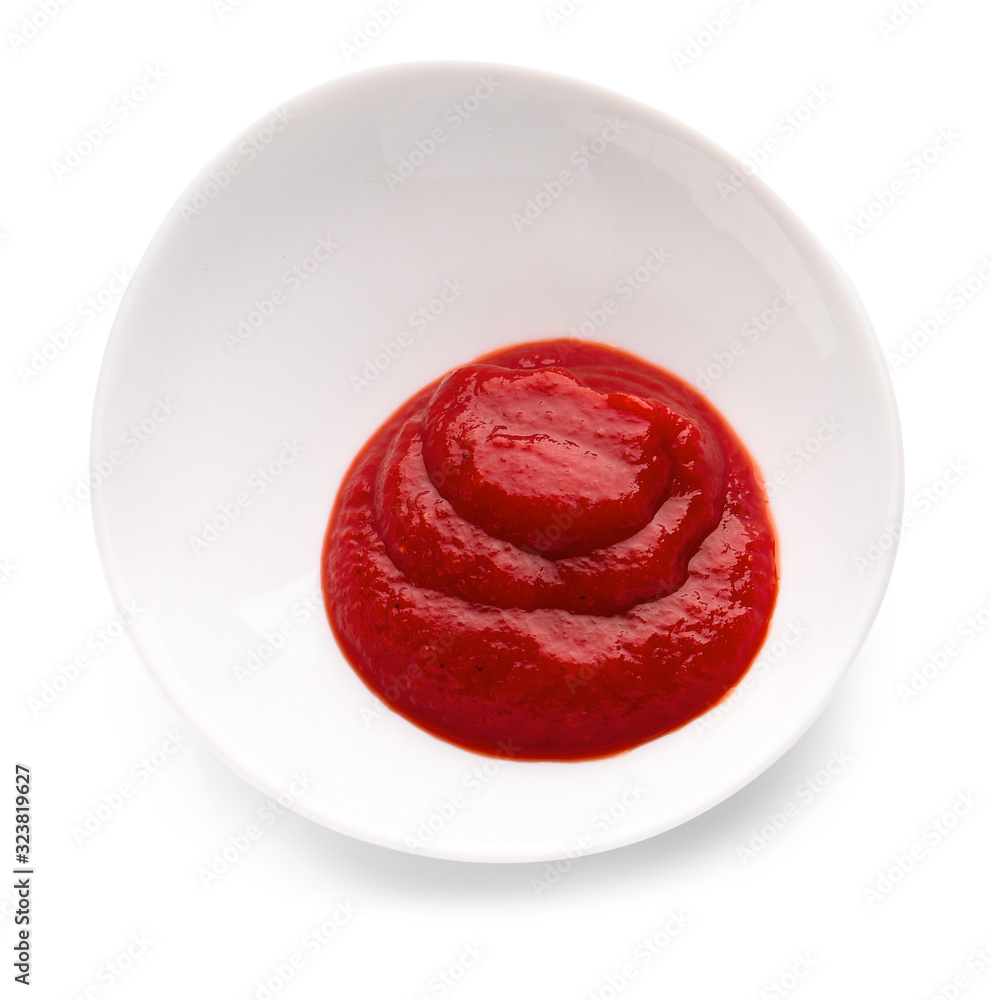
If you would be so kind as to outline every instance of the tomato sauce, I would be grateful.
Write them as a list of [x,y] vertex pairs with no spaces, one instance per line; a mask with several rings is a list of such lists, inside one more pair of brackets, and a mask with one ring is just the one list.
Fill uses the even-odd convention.
[[765,638],[777,591],[775,539],[761,479],[745,448],[720,414],[685,381],[636,357],[603,344],[560,339],[520,345],[491,353],[427,386],[394,413],[362,448],[345,476],[331,515],[323,550],[322,579],[328,617],[341,649],[366,685],[408,720],[439,737],[478,753],[525,760],[581,760],[615,754],[679,728],[720,701],[744,676]]

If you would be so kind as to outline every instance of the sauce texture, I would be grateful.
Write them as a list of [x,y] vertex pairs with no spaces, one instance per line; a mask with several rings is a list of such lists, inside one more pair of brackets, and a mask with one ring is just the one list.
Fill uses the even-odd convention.
[[323,550],[322,581],[328,617],[340,647],[366,685],[408,720],[439,737],[479,753],[525,760],[578,760],[613,755],[677,729],[715,705],[744,676],[765,638],[777,591],[775,538],[760,477],[744,447],[719,413],[686,382],[638,358],[603,344],[560,339],[523,344],[487,355],[426,387],[396,411],[362,448],[345,477],[331,515]]

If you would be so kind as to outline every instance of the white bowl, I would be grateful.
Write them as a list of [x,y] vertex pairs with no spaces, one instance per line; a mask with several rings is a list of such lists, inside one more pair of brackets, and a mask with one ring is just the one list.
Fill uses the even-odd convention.
[[[439,857],[484,861],[526,861],[588,854],[641,840],[692,818],[741,788],[795,743],[824,707],[868,632],[890,574],[902,502],[901,447],[893,395],[869,321],[837,266],[779,200],[713,144],[653,109],[583,83],[513,67],[453,63],[404,65],[349,75],[298,97],[239,136],[198,176],[164,222],[139,266],[116,319],[102,370],[93,426],[94,514],[100,551],[115,602],[143,609],[128,628],[136,649],[178,710],[222,759],[251,783],[323,825],[375,843]],[[780,592],[769,639],[745,681],[720,707],[680,730],[613,758],[577,763],[494,762],[434,738],[379,703],[338,652],[319,597],[319,561],[327,519],[344,471],[363,442],[403,400],[451,368],[507,344],[571,333],[613,343],[702,386],[749,447],[768,481],[780,546]]]

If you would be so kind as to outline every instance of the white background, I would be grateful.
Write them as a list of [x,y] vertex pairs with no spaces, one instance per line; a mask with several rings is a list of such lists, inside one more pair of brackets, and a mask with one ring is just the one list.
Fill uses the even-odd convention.
[[[991,141],[987,109],[991,16],[982,0],[833,0],[691,0],[675,5],[632,0],[545,3],[402,0],[390,25],[350,59],[341,47],[383,2],[75,0],[28,5],[5,0],[0,18],[0,74],[4,151],[0,167],[1,463],[0,610],[4,638],[3,765],[10,776],[0,822],[1,870],[13,869],[13,764],[26,763],[33,771],[33,995],[46,998],[267,997],[536,997],[950,997],[991,996],[991,911],[991,765],[988,664],[991,587],[987,520],[991,266]],[[119,630],[98,561],[87,503],[68,511],[64,496],[88,469],[88,432],[99,365],[119,294],[86,323],[86,301],[136,265],[160,221],[190,180],[231,138],[294,94],[358,68],[427,59],[477,60],[542,68],[590,81],[647,103],[689,124],[743,159],[774,138],[759,171],[835,256],[862,296],[891,366],[905,435],[907,505],[918,517],[904,535],[890,589],[871,635],[834,700],[803,740],[750,786],[693,822],[639,845],[581,859],[562,875],[543,866],[445,863],[366,845],[285,813],[208,885],[202,872],[254,822],[266,801],[188,736]],[[13,875],[0,882],[4,996],[25,990],[12,982]],[[96,149],[68,172],[53,167],[106,115],[114,124]],[[82,823],[125,780],[136,790],[93,835],[79,836]],[[21,367],[73,319],[79,328],[41,373],[26,378]],[[109,110],[154,67],[164,80],[123,118]],[[45,705],[41,693],[80,652],[88,664]],[[320,948],[309,934],[336,914],[344,926]],[[886,190],[890,201],[856,231],[857,216]],[[815,88],[827,98],[810,115],[801,109]],[[715,38],[705,23],[730,12]],[[917,694],[903,694],[916,670]]]

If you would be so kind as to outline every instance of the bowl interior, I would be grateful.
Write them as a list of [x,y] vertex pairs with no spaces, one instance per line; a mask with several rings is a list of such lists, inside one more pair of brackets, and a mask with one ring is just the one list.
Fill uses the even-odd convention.
[[[836,267],[795,219],[757,180],[744,180],[727,154],[654,110],[575,81],[499,65],[422,64],[359,73],[308,92],[255,124],[197,177],[167,218],[135,275],[112,332],[98,391],[91,457],[102,478],[92,497],[99,544],[115,599],[142,609],[129,628],[139,652],[178,708],[221,757],[256,786],[327,826],[388,846],[472,860],[528,860],[608,849],[675,826],[730,795],[787,750],[817,716],[852,659],[878,607],[894,552],[883,536],[901,508],[901,456],[891,390],[868,321]],[[344,471],[369,434],[423,384],[495,347],[561,335],[604,340],[668,369],[703,389],[745,441],[767,480],[780,543],[781,587],[770,636],[747,680],[723,705],[681,730],[618,757],[579,764],[493,762],[432,738],[382,706],[356,677],[335,646],[320,599],[318,569],[325,524]],[[614,823],[593,819],[616,803]]]

